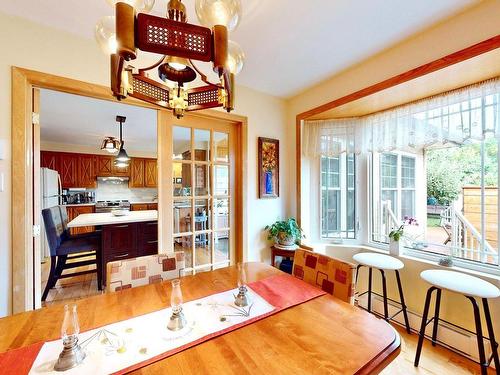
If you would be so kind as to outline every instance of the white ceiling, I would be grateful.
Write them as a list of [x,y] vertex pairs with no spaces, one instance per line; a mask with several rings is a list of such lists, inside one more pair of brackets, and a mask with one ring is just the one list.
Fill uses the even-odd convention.
[[[246,54],[246,64],[238,79],[238,83],[248,87],[281,97],[289,97],[327,78],[464,9],[481,1],[477,0],[424,0],[412,1],[390,0],[310,0],[304,1],[292,0],[243,0],[243,19],[238,29],[230,37],[242,46]],[[98,18],[114,13],[105,0],[17,0],[0,2],[0,11],[26,18],[88,38],[93,38],[93,29]],[[194,10],[194,0],[183,0],[188,9],[188,16],[193,23],[197,22]],[[167,0],[157,0],[153,13],[160,15],[165,13]]]
[[134,155],[134,151],[141,153],[156,153],[157,138],[156,111],[140,107],[53,91],[43,89],[40,96],[40,112],[41,140],[43,144],[47,142],[94,147],[98,151],[104,136],[113,136],[119,139],[119,126],[115,119],[117,115],[127,116],[123,128],[123,136],[125,148],[129,154]]

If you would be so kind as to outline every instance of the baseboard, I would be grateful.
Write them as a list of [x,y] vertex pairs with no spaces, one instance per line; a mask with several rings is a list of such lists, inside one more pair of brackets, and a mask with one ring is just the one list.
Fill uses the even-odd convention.
[[[438,327],[437,341],[440,345],[472,360],[479,363],[479,358],[477,344],[477,339],[475,333],[445,321],[440,320]],[[407,309],[410,326],[413,333],[418,334],[423,316]],[[378,315],[383,316],[384,307],[383,306],[383,300],[381,296],[372,294],[372,311]],[[400,305],[389,300],[388,305],[389,316],[393,315],[400,309]],[[401,313],[396,316],[391,322],[395,323],[405,328],[403,314]],[[357,300],[359,306],[367,308],[368,295],[364,294]],[[488,339],[484,339],[486,358],[490,358],[492,352],[490,343]],[[429,324],[426,328],[426,338],[430,340],[432,335],[432,329],[433,325]],[[490,367],[494,368],[492,361]],[[421,354],[425,356],[425,350]]]

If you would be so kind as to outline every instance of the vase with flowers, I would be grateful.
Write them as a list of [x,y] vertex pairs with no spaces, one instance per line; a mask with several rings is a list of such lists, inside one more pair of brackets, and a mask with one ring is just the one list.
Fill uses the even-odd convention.
[[390,243],[389,244],[389,254],[399,256],[401,253],[402,243],[401,239],[403,238],[404,234],[404,230],[406,226],[418,226],[418,222],[417,222],[416,218],[405,216],[403,221],[401,225],[396,229],[392,230],[389,234]]

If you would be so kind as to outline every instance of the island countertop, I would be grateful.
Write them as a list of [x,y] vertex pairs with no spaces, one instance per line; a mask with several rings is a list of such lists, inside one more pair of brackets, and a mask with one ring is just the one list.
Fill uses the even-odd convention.
[[128,211],[126,215],[122,216],[115,216],[111,213],[92,213],[79,215],[68,223],[68,227],[73,228],[79,227],[108,225],[139,222],[156,221],[158,220],[158,210],[145,210],[143,211]]

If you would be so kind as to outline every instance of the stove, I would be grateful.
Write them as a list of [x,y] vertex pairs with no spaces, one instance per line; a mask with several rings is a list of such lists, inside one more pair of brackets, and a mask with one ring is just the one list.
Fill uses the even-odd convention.
[[96,202],[95,207],[95,212],[98,213],[106,212],[110,212],[115,209],[126,210],[130,210],[130,202],[127,200],[107,200],[105,201],[101,200]]

